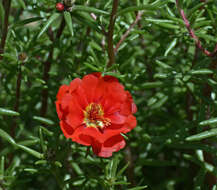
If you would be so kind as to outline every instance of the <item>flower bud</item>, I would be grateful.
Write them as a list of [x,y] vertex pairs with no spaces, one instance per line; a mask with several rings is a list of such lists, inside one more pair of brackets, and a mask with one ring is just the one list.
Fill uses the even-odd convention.
[[59,11],[64,11],[65,8],[63,4],[61,3],[57,3],[56,5],[56,9]]
[[23,52],[24,53],[20,53],[18,57],[19,60],[21,61],[25,61],[27,58],[27,54]]

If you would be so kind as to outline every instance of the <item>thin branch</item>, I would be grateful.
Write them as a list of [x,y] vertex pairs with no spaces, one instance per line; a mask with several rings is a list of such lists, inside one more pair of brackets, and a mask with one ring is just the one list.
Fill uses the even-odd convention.
[[194,31],[191,27],[189,22],[184,13],[184,10],[180,8],[179,3],[179,2],[180,1],[176,0],[176,5],[181,15],[187,29],[190,35],[195,41],[197,47],[207,56],[212,57],[216,55],[217,51],[217,43],[215,49],[214,48],[213,52],[211,52],[207,50],[203,47],[201,42],[197,36],[195,35]]
[[0,61],[2,58],[1,54],[5,53],[4,52],[5,45],[7,37],[8,31],[9,20],[10,10],[11,4],[11,0],[4,0],[3,3],[5,11],[4,24],[2,34],[0,48]]
[[195,43],[195,50],[194,57],[192,62],[191,69],[193,68],[196,63],[198,56],[199,49]]
[[[212,59],[212,63],[210,64],[210,68],[211,70],[215,70],[217,65],[217,58],[215,58],[215,57],[217,53],[217,43],[216,45],[213,51],[214,52],[210,52],[204,48],[203,48],[201,43],[199,39],[195,34],[193,30],[192,28],[191,30],[190,24],[185,15],[183,9],[182,10],[179,6],[179,2],[180,1],[176,0],[176,5],[181,15],[187,29],[191,37],[195,40],[195,44],[199,50],[200,49],[206,56],[210,57],[214,57],[214,59]],[[209,185],[210,189],[216,184],[217,180],[216,176],[210,173],[207,173],[206,176],[206,180]],[[212,90],[212,88],[207,82],[203,91],[203,95],[208,99],[210,98]],[[204,152],[204,155],[205,161],[211,164],[213,164],[214,163],[213,158],[213,156],[209,153]],[[207,121],[211,117],[210,110],[210,105],[208,105],[206,111],[206,117]],[[213,78],[213,74],[212,74],[208,76],[210,77],[208,78]],[[210,128],[208,125],[205,129],[206,130]],[[204,141],[203,143],[207,144],[208,143]],[[187,106],[189,106],[188,104]],[[192,117],[191,115],[190,117]]]
[[185,23],[186,27],[189,32],[190,36],[194,39],[196,44],[199,49],[201,49],[204,54],[208,56],[211,56],[211,53],[209,51],[202,47],[202,45],[199,39],[195,34],[193,30],[192,28],[191,30],[190,24],[185,15],[183,10],[180,10],[180,13]]
[[135,186],[134,171],[134,167],[132,154],[131,149],[128,145],[125,149],[125,159],[126,163],[130,164],[129,165],[127,169],[127,177],[131,184],[131,186]]
[[113,0],[112,13],[111,13],[109,26],[107,38],[108,48],[108,50],[107,48],[109,60],[108,67],[109,67],[113,64],[115,63],[115,54],[114,50],[113,39],[114,27],[116,19],[116,15],[118,6],[119,0]]
[[[22,79],[22,67],[24,63],[23,64],[24,59],[22,61],[22,58],[26,58],[25,57],[26,55],[24,53],[19,56],[19,60],[21,61],[21,64],[18,65],[18,72],[16,84],[16,95],[15,100],[14,111],[19,112],[20,98],[21,85]],[[16,117],[13,117],[12,122],[11,129],[10,133],[13,138],[15,137],[16,127],[17,129],[17,124]],[[8,157],[9,161],[8,166],[10,166],[10,164],[11,164],[14,157],[14,156],[11,152]]]
[[[49,73],[51,66],[51,65],[53,54],[53,47],[50,51],[49,56],[47,60],[44,64],[44,70],[43,79],[46,83],[47,85],[50,75],[49,77]],[[41,93],[42,99],[41,115],[41,116],[45,116],[47,111],[48,99],[48,88],[44,88],[42,91],[42,95]]]
[[[52,44],[52,46],[47,60],[44,64],[44,70],[43,79],[48,85],[49,77],[50,79],[49,73],[51,66],[53,54],[53,50],[54,48]],[[42,95],[41,93],[42,99],[41,116],[45,116],[47,111],[48,99],[48,88],[44,88],[42,91]],[[65,25],[65,20],[63,17],[59,28],[56,35],[56,39],[59,39],[64,29]],[[54,37],[53,32],[50,27],[49,32],[48,30],[50,40],[54,43],[55,41]]]
[[[20,54],[18,58],[20,62],[18,66],[18,71],[16,85],[16,94],[14,107],[14,111],[19,112],[20,100],[21,90],[22,74],[22,66],[24,65],[24,61],[25,61],[27,56],[24,52]],[[11,131],[11,136],[14,137],[15,137],[15,133],[17,125],[16,118],[17,117],[14,117],[12,122]]]
[[143,13],[143,11],[141,11],[139,12],[138,13],[135,20],[130,26],[128,29],[123,35],[120,40],[117,44],[114,50],[116,54],[120,46],[127,37],[131,31],[139,21],[140,20]]
[[61,23],[60,27],[57,32],[56,39],[59,39],[63,32],[65,25],[65,20],[63,17]]
[[[19,67],[18,69],[18,73],[16,87],[16,96],[14,108],[14,111],[19,112],[20,98],[20,92],[22,77],[22,72],[21,68],[22,66],[21,64],[17,67]],[[14,137],[15,137],[15,133],[17,125],[16,119],[14,117],[13,120],[11,130],[11,136]]]
[[[207,181],[210,187],[210,190],[217,182],[217,177],[211,173],[207,173],[206,177],[206,181]],[[206,83],[206,84],[203,91],[203,95],[208,99],[210,99],[211,98],[212,88],[209,83]],[[210,153],[204,152],[204,157],[205,161],[211,164],[215,164],[213,163],[215,162],[213,157]],[[206,109],[205,116],[206,120],[210,119],[212,117],[211,112],[211,106],[212,105],[208,104]],[[214,57],[214,58],[209,66],[209,69],[212,70],[216,70],[217,64],[217,57]],[[209,130],[210,128],[210,126],[208,125],[203,129],[205,130]],[[212,79],[213,79],[214,75],[215,74],[210,74],[208,77]],[[204,144],[209,144],[209,142],[205,141],[204,140]],[[206,105],[205,103],[204,101],[204,105]]]

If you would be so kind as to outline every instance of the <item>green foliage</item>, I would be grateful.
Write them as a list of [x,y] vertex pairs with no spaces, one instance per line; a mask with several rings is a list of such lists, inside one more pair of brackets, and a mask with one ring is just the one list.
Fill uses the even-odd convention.
[[[103,189],[114,190],[118,189],[137,190],[144,189],[151,190],[216,189],[217,177],[217,153],[216,149],[217,131],[216,127],[217,121],[217,69],[217,54],[208,57],[195,42],[188,30],[177,6],[175,0],[149,0],[119,1],[112,39],[108,37],[113,1],[79,0],[62,12],[57,12],[55,8],[56,0],[12,0],[9,15],[7,9],[9,0],[0,0],[0,101],[0,190],[43,189],[51,190],[61,189],[65,190],[72,189],[86,190],[93,189],[99,190]],[[68,84],[76,77],[80,78],[89,73],[96,71],[117,77],[127,90],[131,92],[138,109],[136,115],[138,123],[136,128],[125,136],[127,147],[107,159],[96,157],[92,151],[65,138],[60,129],[55,107],[56,94],[61,84]],[[183,9],[191,27],[205,49],[212,52],[217,42],[217,5],[215,0],[199,1],[180,0],[179,8]],[[129,32],[115,52],[115,63],[108,68],[109,57],[107,52],[108,44],[113,39],[115,49],[127,30]],[[139,12],[142,17],[132,26],[136,20]],[[7,28],[7,18],[9,23]]]

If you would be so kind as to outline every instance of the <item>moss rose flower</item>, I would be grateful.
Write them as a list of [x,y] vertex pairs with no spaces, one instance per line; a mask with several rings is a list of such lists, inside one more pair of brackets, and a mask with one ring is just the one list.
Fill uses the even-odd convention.
[[135,116],[133,116],[137,109],[133,101],[131,94],[127,91],[125,91],[123,85],[121,85],[115,77],[107,76],[102,77],[100,73],[95,73],[84,76],[82,79],[77,78],[72,81],[69,86],[67,85],[62,85],[59,90],[57,96],[56,107],[59,119],[60,119],[60,126],[66,138],[69,138],[73,141],[86,146],[91,146],[95,154],[101,157],[111,157],[113,152],[116,152],[125,147],[125,141],[121,134],[122,133],[126,133],[132,130],[136,126],[137,122]]

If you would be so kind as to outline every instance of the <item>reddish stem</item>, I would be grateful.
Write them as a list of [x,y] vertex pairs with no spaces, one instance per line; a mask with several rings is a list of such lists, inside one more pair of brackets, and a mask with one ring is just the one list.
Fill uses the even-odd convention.
[[203,47],[201,42],[197,36],[195,34],[192,28],[191,27],[189,22],[184,13],[184,10],[179,7],[179,2],[180,1],[176,0],[176,5],[181,15],[187,29],[190,35],[195,41],[197,47],[207,56],[211,57],[215,56],[215,55],[217,52],[217,43],[216,45],[213,51],[214,52],[211,52],[207,50]]
[[135,20],[130,26],[128,29],[123,35],[120,40],[117,44],[115,49],[114,50],[116,54],[120,46],[127,37],[131,31],[139,21],[140,20],[143,13],[143,11],[140,12],[138,12],[138,13]]

